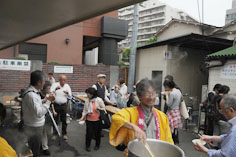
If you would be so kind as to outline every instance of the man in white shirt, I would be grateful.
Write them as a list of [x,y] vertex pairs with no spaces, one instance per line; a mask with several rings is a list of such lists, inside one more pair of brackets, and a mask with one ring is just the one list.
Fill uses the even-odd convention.
[[48,73],[48,80],[51,84],[52,86],[55,82],[55,80],[53,76],[53,73]]
[[120,79],[118,83],[118,85],[116,85],[115,90],[118,94],[117,97],[117,103],[116,103],[118,108],[123,108],[127,107],[127,86],[125,85],[125,81],[122,79]]
[[123,98],[126,98],[128,92],[127,87],[124,80],[122,79],[120,79],[119,82],[119,87],[118,85],[119,92]]
[[[71,95],[71,90],[70,86],[66,83],[67,81],[67,77],[64,75],[60,75],[59,82],[54,83],[51,87],[50,91],[54,93],[55,93],[55,100],[53,104],[53,106],[55,110],[54,117],[56,122],[58,123],[59,117],[59,115],[62,123],[62,131],[63,139],[66,140],[68,139],[67,134],[67,125],[66,121],[67,107],[67,97],[70,97]],[[54,136],[51,138],[56,139],[56,130],[54,130]]]
[[45,114],[46,114],[51,103],[54,99],[55,98],[53,94],[51,94],[47,97],[45,98],[47,99],[45,103],[43,103],[39,94],[40,89],[42,89],[44,85],[45,81],[44,75],[42,71],[37,70],[33,72],[32,71],[30,78],[30,85],[28,89],[25,92],[23,96],[22,106],[24,125],[24,130],[26,135],[28,139],[29,148],[32,150],[34,157],[36,157],[40,155],[40,151],[41,137],[43,132],[43,128],[45,121]]

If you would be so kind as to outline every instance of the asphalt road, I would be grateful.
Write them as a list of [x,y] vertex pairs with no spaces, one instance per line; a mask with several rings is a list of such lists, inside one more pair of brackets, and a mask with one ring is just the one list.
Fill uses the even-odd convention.
[[[122,153],[109,144],[108,139],[109,133],[104,131],[104,137],[102,137],[101,142],[101,146],[99,150],[95,151],[93,148],[95,144],[95,142],[93,139],[91,146],[91,152],[89,152],[85,151],[85,133],[86,125],[79,125],[76,121],[72,120],[70,124],[68,126],[68,135],[69,139],[67,141],[61,140],[61,144],[59,147],[58,142],[58,140],[54,141],[49,136],[49,147],[51,153],[51,157],[121,157]],[[17,131],[17,129],[13,126],[7,126],[4,128],[0,128],[0,135],[4,137],[9,143],[17,152],[21,151],[24,146],[25,146],[26,140],[23,134]],[[208,155],[195,151],[192,143],[192,139],[197,138],[195,134],[194,134],[190,131],[186,131],[180,130],[180,147],[184,150],[186,157],[205,157]]]

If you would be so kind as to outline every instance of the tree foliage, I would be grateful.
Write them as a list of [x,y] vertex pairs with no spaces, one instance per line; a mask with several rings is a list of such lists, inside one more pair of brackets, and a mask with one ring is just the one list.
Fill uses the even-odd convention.
[[150,37],[147,41],[147,43],[152,43],[156,41],[157,41],[157,37],[155,36]]
[[127,48],[123,51],[122,56],[122,61],[127,62],[129,62],[130,50],[130,48]]

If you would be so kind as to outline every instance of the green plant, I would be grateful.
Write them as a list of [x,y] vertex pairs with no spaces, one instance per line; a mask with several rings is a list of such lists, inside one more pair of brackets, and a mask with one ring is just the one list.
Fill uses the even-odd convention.
[[129,62],[120,61],[116,64],[118,64],[119,68],[121,68],[121,69],[129,67]]
[[56,61],[49,61],[46,63],[51,64],[60,64]]
[[104,66],[106,65],[102,63],[97,63],[96,65]]
[[130,50],[130,48],[127,48],[123,51],[122,56],[122,61],[127,62],[129,62]]
[[19,60],[27,60],[23,57],[21,56],[17,56],[15,57],[14,58],[14,59]]
[[152,43],[156,41],[157,41],[157,37],[155,36],[150,37],[147,41],[147,43]]

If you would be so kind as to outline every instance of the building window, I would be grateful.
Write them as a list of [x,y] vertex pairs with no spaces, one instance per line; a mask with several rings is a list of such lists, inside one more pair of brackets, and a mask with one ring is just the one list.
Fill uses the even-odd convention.
[[47,61],[47,46],[46,44],[30,43],[23,43],[19,45],[19,55],[23,55],[21,54],[27,55],[29,60],[40,60],[44,63],[48,62]]

